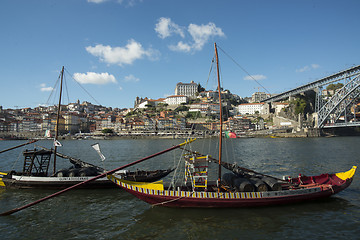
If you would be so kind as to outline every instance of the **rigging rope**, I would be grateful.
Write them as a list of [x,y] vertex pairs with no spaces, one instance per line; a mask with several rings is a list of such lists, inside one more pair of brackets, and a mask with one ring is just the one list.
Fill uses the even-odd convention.
[[209,82],[210,76],[212,72],[213,65],[215,61],[215,55],[212,59],[210,66],[210,68],[208,76],[205,87],[206,90]]
[[15,169],[15,167],[17,164],[19,160],[21,155],[23,152],[24,147],[22,147],[22,151],[21,152],[20,150],[17,158],[12,167],[12,169]]
[[53,87],[51,92],[46,103],[45,103],[47,106],[50,105],[50,100],[53,94],[54,94],[54,98],[55,100],[55,95],[54,93],[56,89],[56,87],[59,83],[61,76],[61,72],[60,75],[58,77],[57,81],[55,83],[54,87]]
[[67,98],[68,103],[70,103],[69,94],[67,84],[66,77],[65,74],[63,78],[65,87],[66,90]]
[[[175,151],[174,154],[174,169],[175,167],[174,173],[169,186],[168,189],[169,190],[170,190],[172,186],[175,190],[175,186],[177,186],[177,183],[182,181],[182,177],[179,173],[178,175],[177,172],[183,169],[180,169],[180,165],[182,162],[182,160],[186,150],[184,149],[183,149],[178,160],[177,164],[176,166],[175,157]],[[190,141],[192,139],[191,137],[191,133],[194,129],[194,124],[193,123],[190,130],[192,131],[188,132],[188,137],[187,135],[186,141]],[[191,144],[187,144],[187,145],[191,150]],[[184,170],[185,168],[185,163],[184,165]],[[184,177],[185,179],[185,174]]]
[[248,72],[238,63],[228,54],[220,47],[217,44],[218,49],[219,49],[228,57],[241,69],[251,78],[260,86],[269,94],[271,93],[261,84]]
[[91,97],[98,105],[102,105],[86,90],[77,80],[74,79],[72,74],[65,68],[65,70],[77,84],[87,93],[89,97]]

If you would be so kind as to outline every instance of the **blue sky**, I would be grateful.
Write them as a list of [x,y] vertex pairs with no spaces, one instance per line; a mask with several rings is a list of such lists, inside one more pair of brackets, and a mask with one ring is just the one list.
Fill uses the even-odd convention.
[[[359,1],[307,0],[254,0],[250,1],[234,0],[223,1],[205,0],[185,0],[179,1],[159,0],[35,0],[1,0],[0,5],[0,27],[1,31],[0,44],[0,104],[3,108],[32,107],[47,103],[54,104],[48,100],[62,66],[65,66],[67,83],[64,103],[73,102],[77,100],[95,102],[73,79],[77,79],[80,84],[101,105],[121,108],[132,107],[136,96],[156,99],[173,95],[176,83],[193,81],[214,90],[213,84],[207,82],[211,61],[214,54],[214,42],[218,43],[223,87],[242,97],[250,96],[254,92],[259,90],[259,85],[242,70],[239,65],[271,93],[279,93],[360,64]],[[223,51],[232,57],[239,64],[237,66]]]

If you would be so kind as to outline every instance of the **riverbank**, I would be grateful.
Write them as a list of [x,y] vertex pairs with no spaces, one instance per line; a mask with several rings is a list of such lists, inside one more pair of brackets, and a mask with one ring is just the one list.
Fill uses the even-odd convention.
[[[59,136],[59,139],[73,139],[82,140],[93,139],[97,140],[112,139],[154,139],[152,138],[161,139],[185,139],[190,137],[193,138],[212,138],[218,136],[218,132],[212,131],[198,131],[200,130],[193,131],[189,130],[185,131],[172,131],[167,131],[146,132],[132,131],[110,134],[96,133],[79,133],[72,135],[68,134]],[[237,134],[237,137],[246,138],[251,138],[255,137],[260,138],[298,138],[321,137],[348,136],[360,135],[360,131],[356,129],[333,129],[329,130],[310,128],[295,131],[290,128],[288,129],[271,129],[255,131],[246,131]],[[0,133],[0,140],[17,140],[40,139],[46,139],[42,133],[34,132],[9,132],[5,133]]]

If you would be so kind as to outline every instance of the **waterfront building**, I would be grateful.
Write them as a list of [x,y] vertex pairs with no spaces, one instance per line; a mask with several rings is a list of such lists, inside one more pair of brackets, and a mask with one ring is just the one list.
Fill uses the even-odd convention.
[[[65,119],[61,116],[59,117],[58,132],[60,133],[64,133],[65,131]],[[52,131],[56,131],[57,129],[56,130],[57,123],[56,125],[57,120],[56,116],[54,116],[51,118],[51,122],[50,129]]]
[[41,130],[41,121],[40,119],[30,118],[24,118],[20,123],[18,127],[20,132],[40,132]]
[[145,125],[144,121],[138,120],[139,121],[134,121],[132,124],[132,130],[145,130]]
[[160,130],[169,130],[174,129],[174,122],[172,118],[167,117],[165,118],[159,118],[157,121],[157,129]]
[[236,133],[239,133],[252,128],[251,120],[245,117],[242,117],[236,116],[228,119],[228,121],[224,122],[225,126],[226,126],[226,130],[228,130],[232,131]]
[[65,125],[65,130],[67,133],[71,133],[73,134],[79,132],[80,128],[80,120],[78,115],[76,114],[66,114],[62,117],[64,117]]
[[150,130],[155,130],[156,128],[156,120],[155,120],[151,118],[144,118],[143,123],[144,121],[144,129],[147,130],[152,131]]
[[0,119],[0,132],[8,132],[9,130],[9,123],[2,119]]

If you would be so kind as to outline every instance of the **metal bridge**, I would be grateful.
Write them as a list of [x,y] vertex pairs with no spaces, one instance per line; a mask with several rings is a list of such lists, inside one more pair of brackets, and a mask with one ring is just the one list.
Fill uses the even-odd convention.
[[[311,90],[315,90],[316,96],[315,110],[317,113],[317,127],[320,128],[341,127],[352,126],[360,126],[360,120],[358,123],[355,116],[351,116],[350,108],[355,100],[360,94],[360,65],[332,75],[298,87],[294,89],[271,97],[262,101],[268,103],[283,100],[289,97]],[[325,100],[322,95],[322,87],[329,84],[343,80],[344,86],[340,89],[329,99]]]

